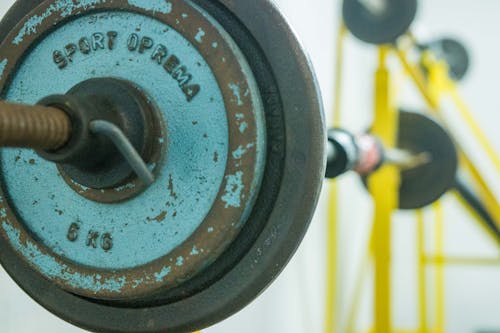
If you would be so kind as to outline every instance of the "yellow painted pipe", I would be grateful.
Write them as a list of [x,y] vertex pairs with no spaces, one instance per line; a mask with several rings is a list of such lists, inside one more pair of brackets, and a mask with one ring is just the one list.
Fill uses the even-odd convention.
[[[327,232],[326,279],[325,314],[324,333],[331,333],[335,332],[337,310],[336,306],[337,296],[337,275],[338,255],[337,251],[338,231],[338,183],[334,180],[330,180],[329,189],[327,220]],[[342,21],[339,28],[337,39],[335,75],[334,107],[333,112],[333,127],[340,127],[341,122],[343,65],[344,49],[344,43],[347,30]]]
[[[369,187],[375,203],[374,226],[374,241],[375,293],[374,303],[375,317],[375,333],[381,333],[392,332],[391,311],[391,267],[392,213],[398,206],[400,181],[399,176],[399,171],[396,167],[387,165],[382,168],[369,178]],[[398,112],[392,102],[391,75],[386,63],[389,49],[385,47],[379,47],[379,66],[375,76],[375,120],[372,130],[373,134],[379,137],[385,146],[391,148],[396,147],[399,121]]]
[[417,254],[418,258],[417,262],[418,272],[418,278],[419,310],[419,333],[428,333],[427,312],[427,290],[426,267],[424,262],[425,254],[425,223],[424,214],[422,210],[417,210],[417,231],[416,235],[417,239]]

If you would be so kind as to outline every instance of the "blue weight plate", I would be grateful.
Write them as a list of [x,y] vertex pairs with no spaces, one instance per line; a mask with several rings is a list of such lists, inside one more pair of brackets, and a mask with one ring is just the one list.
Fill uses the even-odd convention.
[[44,3],[22,20],[0,47],[0,86],[5,100],[32,105],[45,96],[65,93],[79,83],[93,78],[110,77],[131,81],[147,93],[161,114],[164,130],[156,139],[161,151],[150,167],[157,175],[156,183],[136,196],[127,199],[128,193],[138,190],[138,181],[104,191],[86,188],[69,179],[52,163],[42,160],[32,151],[12,149],[3,150],[1,158],[3,181],[1,233],[27,262],[45,277],[71,292],[99,299],[128,299],[173,287],[197,274],[218,257],[236,237],[248,218],[259,190],[265,163],[266,147],[265,122],[259,90],[247,61],[228,34],[199,7],[181,2],[173,4],[161,1],[94,1],[71,5],[58,1]]

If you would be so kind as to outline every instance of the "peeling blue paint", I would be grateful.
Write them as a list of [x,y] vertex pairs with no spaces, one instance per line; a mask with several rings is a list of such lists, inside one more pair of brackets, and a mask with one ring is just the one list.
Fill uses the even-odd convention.
[[246,122],[242,122],[239,126],[239,130],[241,134],[244,134],[245,132],[248,128],[248,123]]
[[202,28],[198,28],[198,32],[196,36],[195,35],[195,40],[200,43],[204,42],[203,41],[203,38],[205,35],[206,34]]
[[5,70],[6,66],[7,68],[8,61],[9,60],[5,59],[0,62],[0,79],[4,78],[3,77],[3,74]]
[[192,256],[197,255],[201,252],[199,252],[196,245],[194,245],[190,254]]
[[242,180],[243,176],[243,171],[239,171],[234,175],[226,176],[226,182],[225,193],[222,197],[222,201],[226,203],[225,208],[233,207],[237,208],[241,207],[241,195],[244,188],[244,185]]
[[[82,185],[78,183],[72,179],[70,179],[70,182],[74,185],[81,189],[82,191],[86,191],[90,190],[90,188]],[[61,177],[62,179],[62,176]]]
[[238,85],[233,83],[234,84],[229,84],[229,87],[232,91],[236,99],[237,104],[238,106],[242,106],[243,104],[243,102],[241,98],[240,89]]
[[233,151],[232,154],[233,159],[240,159],[246,154],[247,150],[247,149],[240,145],[237,150]]
[[20,236],[20,232],[5,221],[2,221],[2,227],[11,243],[18,251],[22,253],[27,260],[38,268],[44,275],[50,279],[58,278],[63,280],[73,287],[87,290],[98,293],[103,291],[116,292],[120,292],[126,284],[126,278],[123,276],[116,279],[108,279],[103,282],[98,279],[96,275],[86,275],[70,271],[67,266],[56,261],[54,257],[42,253],[37,246],[29,241],[22,242]]
[[159,12],[164,14],[168,14],[172,12],[172,5],[170,2],[163,0],[128,0],[129,5],[144,9],[150,11],[154,13]]
[[213,48],[217,48],[218,47],[218,43],[217,42],[213,42],[212,45]]
[[210,233],[212,233],[214,230],[214,228],[212,227],[210,227],[206,230]]
[[[15,45],[19,45],[23,41],[24,37],[37,33],[37,29],[43,22],[46,19],[56,12],[60,12],[60,16],[64,18],[68,16],[73,12],[77,10],[87,10],[92,8],[98,4],[106,3],[108,0],[80,0],[76,3],[72,0],[57,0],[52,4],[40,15],[35,15],[30,18],[21,29],[19,33],[16,37],[13,42]],[[172,9],[172,5],[170,2],[163,0],[128,0],[129,5],[144,9],[153,12],[153,13],[158,12],[165,14],[171,13]]]
[[167,275],[168,277],[168,273],[169,275],[171,271],[172,270],[170,266],[166,267],[164,267],[159,273],[155,273],[154,275],[156,280],[156,282],[162,282]]
[[30,18],[23,26],[18,34],[13,41],[13,44],[18,45],[23,41],[24,37],[37,33],[38,27],[42,24],[45,19],[49,17],[56,12],[60,12],[60,16],[64,18],[70,15],[73,11],[78,10],[86,10],[92,8],[97,4],[105,3],[107,0],[81,0],[76,3],[72,0],[57,0],[47,8],[43,14],[39,15],[35,15]]
[[[128,183],[128,184],[115,188],[116,193],[117,192],[121,192],[125,190],[132,189],[133,189],[137,186],[136,185],[132,183]],[[154,170],[154,165],[153,168]]]
[[144,279],[137,279],[133,281],[133,283],[132,288],[136,289],[139,286],[144,282]]
[[248,152],[248,150],[256,146],[254,145],[256,144],[250,143],[245,146],[240,145],[236,150],[232,152],[232,157],[237,160],[242,159],[244,155]]
[[176,266],[183,266],[184,262],[184,258],[181,256],[179,256],[176,261]]

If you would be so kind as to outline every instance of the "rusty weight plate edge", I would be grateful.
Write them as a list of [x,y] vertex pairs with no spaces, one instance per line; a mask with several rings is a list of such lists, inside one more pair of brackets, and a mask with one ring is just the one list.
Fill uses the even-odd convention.
[[[187,298],[178,300],[171,304],[142,308],[117,307],[104,304],[100,305],[57,289],[47,281],[39,278],[26,265],[15,260],[12,249],[0,243],[0,256],[26,292],[34,297],[49,310],[78,326],[104,332],[185,332],[209,326],[237,312],[249,303],[273,281],[288,262],[300,243],[311,219],[318,199],[324,174],[325,161],[324,146],[326,141],[325,128],[319,91],[310,63],[293,33],[275,6],[266,0],[248,1],[220,0],[216,2],[208,0],[197,0],[196,2],[210,12],[209,7],[228,8],[248,28],[267,57],[270,66],[275,75],[285,111],[286,147],[285,166],[280,191],[271,214],[264,228],[246,254],[217,281]],[[19,17],[26,15],[31,9],[43,1],[21,0],[16,3],[0,26],[0,39],[16,24]]]

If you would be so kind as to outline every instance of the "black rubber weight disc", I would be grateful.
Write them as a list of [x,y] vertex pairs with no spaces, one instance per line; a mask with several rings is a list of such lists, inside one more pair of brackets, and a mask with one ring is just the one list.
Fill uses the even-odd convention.
[[385,44],[392,43],[407,31],[414,20],[417,12],[417,0],[386,0],[386,9],[376,14],[367,9],[365,3],[369,0],[344,0],[343,5],[343,17],[346,26],[354,36],[363,41],[372,44]]
[[[266,169],[261,192],[250,218],[240,235],[226,253],[202,274],[166,295],[152,295],[151,299],[133,304],[101,303],[65,292],[35,273],[25,262],[20,261],[15,251],[3,241],[0,241],[0,259],[4,267],[18,284],[41,305],[65,320],[86,329],[99,332],[189,332],[210,326],[241,310],[260,294],[277,276],[288,262],[301,242],[315,209],[325,171],[325,152],[326,133],[318,87],[309,62],[296,38],[276,7],[267,0],[248,1],[244,0],[195,0],[197,4],[210,13],[232,36],[247,58],[259,84],[266,112],[269,145]],[[0,23],[0,37],[2,41],[16,24],[43,0],[18,0]]]
[[430,43],[426,47],[430,49],[440,59],[446,61],[449,67],[449,74],[452,79],[456,81],[460,81],[467,75],[470,65],[470,57],[466,47],[458,40],[450,38],[443,38]]
[[400,191],[400,209],[418,209],[429,205],[436,201],[444,194],[453,187],[458,167],[458,160],[456,148],[449,134],[435,121],[419,113],[405,112],[401,112],[400,117],[399,148],[406,150],[414,154],[428,153],[430,158],[430,162],[409,170],[401,171],[402,181]]

